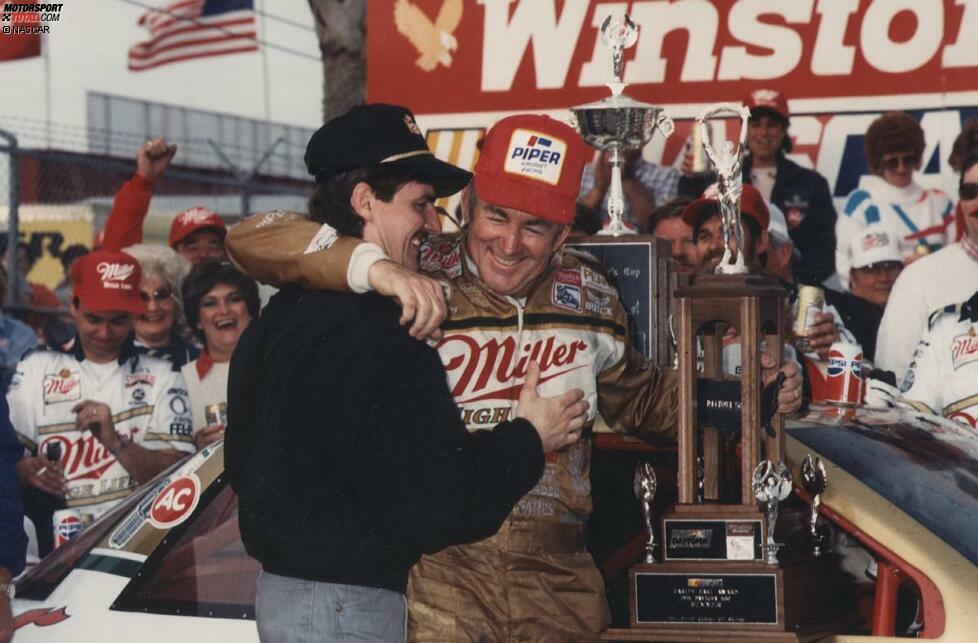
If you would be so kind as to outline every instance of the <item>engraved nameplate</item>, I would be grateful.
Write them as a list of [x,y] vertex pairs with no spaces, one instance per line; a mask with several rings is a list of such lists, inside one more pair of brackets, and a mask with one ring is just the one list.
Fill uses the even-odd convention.
[[634,575],[635,620],[637,624],[694,623],[778,625],[777,597],[777,576],[773,573],[696,574],[692,573],[649,573],[641,572]]

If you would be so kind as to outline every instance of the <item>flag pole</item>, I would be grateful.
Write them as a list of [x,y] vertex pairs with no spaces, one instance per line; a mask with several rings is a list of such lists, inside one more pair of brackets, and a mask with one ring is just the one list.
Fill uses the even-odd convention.
[[[269,80],[269,74],[267,52],[267,47],[259,45],[262,68],[264,99],[264,114],[266,123],[270,121],[270,103]],[[262,40],[268,41],[266,30],[267,23],[266,19],[265,4],[264,0],[258,0],[260,12],[260,23],[261,25],[260,32]]]
[[52,146],[51,125],[51,88],[50,57],[49,53],[50,43],[50,37],[46,34],[40,34],[44,70],[45,100],[45,115],[46,147],[50,150]]

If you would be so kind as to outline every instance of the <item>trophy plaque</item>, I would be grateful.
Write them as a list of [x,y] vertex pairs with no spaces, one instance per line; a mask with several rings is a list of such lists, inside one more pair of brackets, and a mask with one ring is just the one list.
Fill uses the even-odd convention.
[[[610,630],[605,639],[670,641],[750,639],[801,641],[827,635],[836,616],[831,567],[816,564],[810,548],[782,546],[775,534],[789,545],[808,539],[807,528],[797,528],[786,520],[778,524],[778,505],[792,492],[792,477],[785,463],[783,420],[776,412],[777,389],[783,377],[763,387],[761,356],[766,351],[778,370],[781,366],[786,322],[785,292],[772,277],[750,273],[743,257],[743,234],[740,217],[742,183],[741,166],[749,110],[741,106],[721,105],[705,110],[699,119],[706,150],[719,175],[716,198],[727,248],[714,274],[700,275],[675,290],[678,303],[677,339],[679,380],[678,503],[671,512],[661,517],[661,562],[638,562],[629,571],[630,629]],[[727,142],[718,151],[709,143],[708,119],[718,116],[741,118],[740,147]],[[735,377],[723,363],[724,340],[739,343],[742,369]]]

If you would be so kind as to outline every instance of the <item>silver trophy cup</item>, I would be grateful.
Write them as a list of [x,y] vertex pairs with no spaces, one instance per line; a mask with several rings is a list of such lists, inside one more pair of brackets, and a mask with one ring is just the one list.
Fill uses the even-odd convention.
[[674,131],[674,124],[661,108],[634,100],[622,93],[626,85],[622,80],[623,50],[634,45],[638,36],[637,26],[628,16],[612,15],[605,20],[601,28],[602,43],[612,49],[615,81],[607,84],[613,94],[599,101],[572,108],[578,130],[585,141],[597,149],[608,152],[612,173],[608,207],[610,223],[601,233],[616,236],[632,232],[623,226],[624,196],[622,186],[621,169],[624,164],[624,151],[632,149],[639,149],[649,142],[657,128],[667,137]]

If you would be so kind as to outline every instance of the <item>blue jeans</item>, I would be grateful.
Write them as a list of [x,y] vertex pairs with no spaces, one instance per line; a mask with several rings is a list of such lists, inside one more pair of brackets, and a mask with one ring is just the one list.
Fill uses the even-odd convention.
[[262,643],[316,643],[326,641],[375,641],[404,643],[406,636],[407,603],[404,594],[384,589],[310,581],[276,575],[263,570],[257,579],[256,617],[259,636]]

